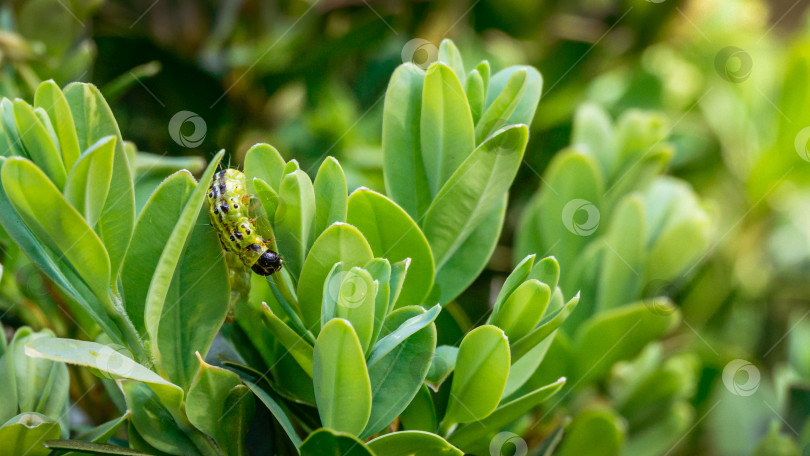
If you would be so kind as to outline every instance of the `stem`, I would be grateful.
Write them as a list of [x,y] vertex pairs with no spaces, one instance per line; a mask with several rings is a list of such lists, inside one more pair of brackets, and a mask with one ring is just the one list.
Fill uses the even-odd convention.
[[146,350],[144,345],[134,325],[127,315],[123,307],[120,297],[113,291],[110,296],[110,301],[107,305],[112,309],[107,309],[109,316],[122,333],[126,344],[134,356],[136,361],[151,369],[153,365],[152,358]]

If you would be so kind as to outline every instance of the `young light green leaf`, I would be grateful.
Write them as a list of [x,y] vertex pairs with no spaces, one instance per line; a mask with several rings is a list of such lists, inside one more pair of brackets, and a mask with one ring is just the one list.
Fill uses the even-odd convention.
[[81,154],[76,129],[71,111],[66,99],[58,85],[52,80],[41,82],[36,91],[34,101],[34,106],[45,110],[53,123],[58,139],[62,160],[68,173],[72,168],[74,164],[79,158]]
[[524,282],[508,297],[506,301],[496,314],[490,319],[490,323],[501,328],[510,340],[518,340],[531,332],[540,321],[549,303],[551,292],[547,285],[536,280],[531,279]]
[[378,285],[367,271],[357,266],[342,274],[338,290],[328,288],[324,291],[333,295],[325,298],[336,302],[334,317],[347,320],[354,329],[364,353],[368,351],[374,329],[375,317],[375,299]]
[[313,379],[319,415],[324,426],[337,431],[357,435],[362,432],[368,421],[371,409],[371,387],[362,349],[356,334],[350,323],[341,319],[333,319],[323,327],[314,347],[313,362]]
[[599,312],[619,307],[640,298],[643,285],[642,273],[647,254],[646,249],[647,230],[645,218],[643,200],[639,194],[630,194],[623,199],[612,216],[609,228],[604,239],[607,247],[602,256],[596,295],[596,311]]
[[493,311],[489,321],[491,322],[500,310],[503,304],[515,291],[520,285],[526,281],[533,267],[536,255],[532,254],[525,257],[512,271],[503,283],[493,306]]
[[345,222],[347,215],[347,186],[345,176],[341,167],[337,160],[332,157],[327,157],[319,169],[313,185],[316,199],[315,232],[313,236],[316,237],[335,222]]
[[386,193],[395,201],[415,220],[420,219],[430,205],[431,195],[423,162],[420,138],[420,119],[422,108],[422,92],[425,74],[421,69],[410,63],[398,67],[393,73],[386,92],[383,111],[382,144]]
[[466,73],[464,69],[463,60],[458,49],[451,39],[445,39],[440,43],[438,55],[438,61],[439,61],[445,64],[453,70],[462,84],[465,82]]
[[20,138],[28,155],[44,172],[55,185],[60,189],[64,188],[67,175],[57,144],[53,143],[44,125],[36,115],[32,107],[22,100],[18,99],[13,103],[14,114],[20,133]]
[[280,251],[285,260],[285,268],[295,278],[299,277],[308,251],[315,237],[313,231],[316,211],[314,188],[308,175],[299,169],[283,176],[279,191],[279,204],[274,216],[274,231]]
[[433,283],[434,266],[432,253],[425,237],[417,225],[406,212],[385,196],[361,187],[348,198],[348,212],[347,221],[358,228],[368,242],[375,256],[395,262],[410,258],[412,263],[398,298],[398,307],[422,304]]
[[504,389],[508,375],[510,363],[509,344],[505,334],[495,326],[485,325],[471,331],[464,337],[459,348],[448,406],[442,425],[442,429],[449,429],[453,424],[470,422],[486,418],[496,409]]
[[390,301],[390,289],[391,267],[390,262],[384,258],[374,258],[363,267],[371,276],[377,285],[374,308],[374,328],[371,339],[371,344],[376,343],[381,331],[388,312]]
[[560,271],[559,262],[552,256],[542,259],[534,265],[530,274],[529,278],[538,280],[548,286],[552,290],[556,290],[559,281]]
[[448,378],[455,368],[458,352],[458,348],[454,346],[443,345],[437,347],[430,365],[425,381],[434,391],[438,391],[444,381]]
[[397,329],[388,334],[377,342],[369,354],[367,363],[370,367],[392,351],[405,340],[418,331],[431,324],[438,316],[441,311],[441,306],[437,304],[425,312],[410,318],[397,327]]
[[553,314],[548,316],[533,330],[521,339],[512,342],[511,347],[511,355],[514,363],[516,362],[532,350],[536,346],[548,337],[557,329],[561,326],[576,307],[579,301],[579,293]]
[[431,195],[437,195],[444,185],[473,151],[475,147],[473,119],[464,89],[454,71],[443,63],[437,62],[429,67],[425,77],[422,95],[422,108],[420,120],[421,147],[422,157]]
[[304,263],[299,280],[299,286],[297,290],[299,305],[303,321],[307,328],[317,333],[320,320],[320,315],[323,299],[324,284],[328,274],[334,265],[340,261],[345,271],[354,267],[361,267],[373,258],[372,250],[359,230],[350,225],[339,223],[328,227],[318,238],[313,245]]
[[171,233],[161,254],[153,275],[146,298],[144,311],[145,325],[148,334],[153,343],[151,345],[153,357],[158,361],[162,358],[158,346],[160,320],[163,315],[165,305],[175,272],[181,262],[181,258],[199,216],[210,181],[217,166],[225,151],[220,151],[209,164],[200,181],[186,203],[178,220]]
[[100,218],[108,195],[112,174],[115,144],[116,138],[111,135],[101,139],[89,148],[79,159],[68,175],[64,191],[65,198],[83,215],[89,226],[94,227]]
[[482,115],[476,125],[475,130],[476,144],[479,144],[492,134],[507,125],[518,104],[522,102],[528,86],[528,75],[526,70],[521,69],[512,74],[503,89],[492,102],[488,104],[486,111]]
[[449,259],[467,237],[502,200],[515,176],[522,159],[528,137],[528,130],[524,124],[506,128],[491,136],[470,155],[441,189],[428,210],[423,223],[424,233],[431,247],[437,267],[441,268]]
[[516,124],[520,124],[531,125],[537,107],[542,93],[543,79],[541,75],[534,67],[528,66],[514,66],[501,70],[490,78],[485,110],[487,110],[493,105],[495,101],[505,89],[514,74],[521,71],[527,72],[526,88],[520,100],[512,113],[507,120],[507,125]]
[[244,161],[244,168],[247,179],[248,191],[256,191],[251,186],[255,178],[259,178],[265,181],[274,191],[279,192],[286,163],[279,153],[273,146],[264,143],[260,143],[251,147],[246,153]]
[[6,157],[17,156],[25,157],[29,158],[23,146],[14,113],[14,106],[12,101],[7,98],[3,98],[0,102],[0,112],[2,115],[2,132],[3,140],[0,146],[1,155]]
[[485,89],[483,80],[479,72],[474,69],[468,76],[466,83],[466,93],[470,107],[474,123],[478,123],[483,113],[483,106],[485,99]]
[[463,456],[463,452],[449,443],[439,436],[430,432],[414,431],[402,431],[387,434],[376,438],[372,440],[368,443],[368,447],[378,455],[395,456]]

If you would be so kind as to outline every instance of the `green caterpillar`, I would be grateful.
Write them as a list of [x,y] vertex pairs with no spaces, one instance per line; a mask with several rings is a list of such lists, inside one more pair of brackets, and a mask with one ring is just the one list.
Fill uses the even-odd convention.
[[248,208],[250,197],[247,191],[245,174],[240,171],[230,168],[219,171],[213,176],[207,197],[211,222],[216,229],[221,243],[225,251],[235,253],[246,267],[251,268],[254,272],[263,276],[268,276],[282,269],[283,261],[277,253],[268,248],[269,241],[264,239],[259,235],[254,226],[254,221],[250,219]]

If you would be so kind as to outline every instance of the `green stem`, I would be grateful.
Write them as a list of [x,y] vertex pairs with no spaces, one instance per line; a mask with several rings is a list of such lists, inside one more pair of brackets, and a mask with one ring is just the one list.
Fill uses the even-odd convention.
[[146,349],[144,344],[133,323],[127,316],[120,297],[113,292],[110,297],[110,301],[106,307],[111,307],[107,310],[109,316],[122,333],[125,343],[134,356],[137,362],[149,368],[153,366],[153,361]]

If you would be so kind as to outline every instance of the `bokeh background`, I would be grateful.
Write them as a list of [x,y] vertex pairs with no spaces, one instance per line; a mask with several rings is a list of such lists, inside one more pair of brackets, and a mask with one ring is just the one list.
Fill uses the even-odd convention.
[[[38,82],[52,78],[62,85],[78,80],[97,84],[110,104],[123,132],[142,151],[170,157],[210,157],[221,148],[227,149],[231,165],[238,165],[249,146],[265,141],[312,173],[327,154],[339,158],[352,189],[363,185],[383,192],[380,131],[384,92],[392,71],[404,61],[431,62],[442,39],[452,38],[468,61],[489,60],[495,70],[514,64],[532,64],[544,75],[544,93],[533,122],[527,155],[511,192],[510,210],[499,246],[485,273],[459,301],[470,315],[485,313],[489,296],[513,265],[512,242],[522,209],[537,190],[551,157],[570,142],[573,114],[583,102],[597,103],[615,117],[633,108],[657,111],[668,117],[675,154],[669,173],[690,182],[715,220],[710,248],[685,279],[666,290],[683,311],[683,327],[670,338],[700,359],[694,390],[688,399],[697,419],[670,454],[810,454],[805,421],[810,411],[810,223],[810,2],[803,0],[577,0],[451,0],[429,1],[381,0],[214,1],[166,0],[5,0],[0,9],[0,96],[31,99]],[[32,267],[0,281],[0,311],[22,304],[1,318],[6,326],[50,327],[62,336],[72,333],[69,306],[42,307],[36,297],[50,290]],[[756,385],[757,396],[730,394],[721,378],[731,359],[747,360],[738,383]],[[779,453],[786,439],[795,444]]]

